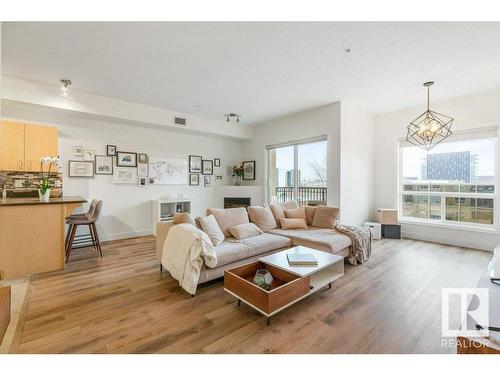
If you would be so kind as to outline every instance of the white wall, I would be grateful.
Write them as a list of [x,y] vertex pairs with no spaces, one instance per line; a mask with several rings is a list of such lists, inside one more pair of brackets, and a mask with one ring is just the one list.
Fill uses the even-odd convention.
[[342,214],[342,223],[349,225],[360,225],[369,220],[372,215],[373,199],[373,171],[374,165],[373,120],[371,115],[358,109],[350,103],[342,101],[341,104],[341,169],[340,206]]
[[[424,102],[421,107],[375,116],[375,175],[374,208],[381,207],[386,208],[397,207],[398,197],[397,175],[398,171],[397,150],[397,141],[404,138],[408,122],[424,111]],[[431,108],[440,112],[454,117],[453,131],[478,129],[493,125],[500,126],[500,90],[476,95],[467,96],[454,100],[431,103]],[[403,224],[402,229],[404,237],[421,239],[454,245],[490,250],[500,242],[500,235],[498,231],[488,232],[476,232],[446,228],[428,225]],[[498,157],[499,142],[497,142],[496,176],[498,186],[498,179],[500,168]]]
[[[3,116],[7,118],[56,125],[59,129],[60,140],[59,145],[64,167],[63,189],[65,195],[81,195],[88,199],[98,198],[104,201],[102,217],[98,225],[103,240],[150,234],[152,229],[151,199],[177,198],[180,192],[186,195],[192,200],[192,214],[201,216],[207,207],[222,207],[222,185],[231,185],[231,167],[241,161],[242,145],[240,141],[216,137],[187,134],[165,130],[159,130],[125,124],[92,120],[70,116],[41,107],[29,107],[10,102],[5,102]],[[202,180],[200,186],[193,187],[185,185],[167,185],[140,187],[136,185],[112,184],[112,176],[96,175],[93,179],[77,178],[69,178],[67,171],[68,160],[74,160],[73,147],[79,145],[95,150],[96,154],[104,155],[106,144],[117,145],[118,150],[146,153],[150,156],[155,156],[187,159],[189,154],[200,155],[207,159],[221,158],[221,168],[215,168],[211,188],[204,187]],[[215,174],[222,174],[225,179],[222,183],[215,183]]]
[[328,181],[327,185],[328,191],[328,204],[339,207],[340,201],[340,103],[335,103],[323,106],[260,124],[254,127],[253,141],[244,142],[244,160],[256,160],[256,180],[252,183],[245,180],[245,184],[251,184],[265,186],[267,178],[266,145],[295,141],[322,135],[327,135]]

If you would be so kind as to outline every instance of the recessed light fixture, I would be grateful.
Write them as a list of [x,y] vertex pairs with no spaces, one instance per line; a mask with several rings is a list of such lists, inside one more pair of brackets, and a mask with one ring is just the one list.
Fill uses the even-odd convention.
[[230,113],[223,115],[226,117],[226,121],[229,122],[232,120],[230,119],[236,119],[236,122],[239,122],[241,117],[241,115],[234,113]]
[[349,53],[351,52],[351,49],[350,48],[346,48],[345,50],[344,48],[344,52]]
[[61,84],[61,90],[63,95],[66,96],[69,89],[69,87],[72,83],[71,80],[67,79],[62,79],[60,80]]

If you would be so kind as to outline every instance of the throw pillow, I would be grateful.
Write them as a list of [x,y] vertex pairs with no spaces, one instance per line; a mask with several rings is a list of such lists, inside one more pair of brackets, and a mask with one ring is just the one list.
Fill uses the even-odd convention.
[[251,222],[253,223],[264,232],[277,228],[276,222],[272,213],[269,207],[265,206],[264,207],[250,206],[248,209],[248,214]]
[[183,213],[175,213],[173,219],[173,224],[177,225],[178,224],[186,223],[196,226],[196,224],[193,218],[190,214],[186,212],[181,212]]
[[214,216],[215,215],[212,215],[199,219],[202,231],[206,233],[211,240],[214,246],[218,246],[223,242],[225,237],[218,224]]
[[282,230],[283,229],[308,229],[307,223],[306,223],[305,219],[299,218],[282,218],[280,221]]
[[283,207],[279,204],[275,205],[276,204],[271,204],[269,207],[276,222],[276,226],[279,228],[281,228],[281,224],[280,222],[281,218],[286,218],[285,212]]
[[287,201],[282,203],[281,204],[284,209],[293,209],[299,207],[296,201]]
[[316,206],[305,206],[306,218],[308,224],[311,225],[312,225],[314,217],[316,210]]
[[304,207],[297,207],[299,208],[289,209],[284,209],[286,218],[293,218],[306,219],[306,212]]
[[317,206],[315,212],[313,221],[311,225],[315,227],[326,228],[334,228],[335,224],[338,219],[339,215],[339,208],[324,206]]
[[237,225],[249,223],[249,219],[248,214],[246,208],[242,207],[225,209],[220,209],[212,208],[207,210],[207,215],[212,214],[217,222],[220,228],[226,237],[231,237],[231,235],[227,228]]
[[241,224],[234,226],[228,228],[228,229],[232,236],[239,240],[259,235],[263,233],[264,232],[255,225],[256,224],[251,223],[247,223],[245,224]]

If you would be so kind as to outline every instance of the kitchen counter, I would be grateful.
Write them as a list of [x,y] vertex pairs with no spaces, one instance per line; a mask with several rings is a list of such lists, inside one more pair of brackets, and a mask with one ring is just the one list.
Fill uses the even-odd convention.
[[35,273],[54,271],[64,269],[65,261],[64,253],[65,247],[65,217],[69,216],[76,208],[81,206],[87,200],[78,196],[65,196],[58,198],[52,198],[46,202],[41,201],[37,198],[12,198],[0,199],[0,268],[8,280]]
[[47,201],[40,201],[38,197],[34,198],[10,198],[0,199],[0,207],[7,206],[35,205],[61,204],[72,203],[84,203],[87,201],[83,197],[77,196],[62,196],[64,197],[51,198]]

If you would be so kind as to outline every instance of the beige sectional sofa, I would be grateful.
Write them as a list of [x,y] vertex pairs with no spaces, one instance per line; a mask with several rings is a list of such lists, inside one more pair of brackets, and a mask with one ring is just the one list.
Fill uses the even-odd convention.
[[[249,208],[250,216],[245,208],[217,209],[207,209],[207,216],[214,215],[218,225],[224,234],[223,242],[214,247],[217,257],[216,267],[210,268],[203,265],[198,283],[200,284],[224,276],[224,271],[290,247],[300,245],[344,256],[348,256],[352,243],[350,238],[338,232],[334,228],[315,227],[311,225],[313,219],[308,217],[306,227],[301,229],[285,229],[281,228],[279,215],[284,215],[287,209],[291,209],[290,215],[295,215],[293,209],[298,206],[293,202],[288,202],[272,209],[274,221],[272,223],[267,217],[267,224],[260,213],[269,214],[262,208]],[[232,237],[228,230],[231,226],[253,222],[264,232],[250,237],[239,239]],[[170,228],[184,220],[172,222],[158,222],[157,227],[157,258],[161,262],[164,243]],[[201,229],[199,220],[195,220],[197,226]],[[338,216],[338,208],[335,212]]]

